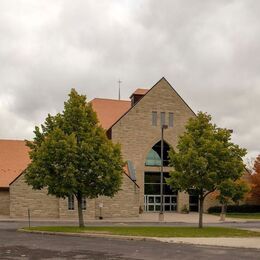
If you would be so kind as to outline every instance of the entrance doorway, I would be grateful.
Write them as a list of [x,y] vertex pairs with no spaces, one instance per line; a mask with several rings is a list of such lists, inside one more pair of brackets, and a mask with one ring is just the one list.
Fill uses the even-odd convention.
[[[144,210],[147,212],[159,212],[160,210],[161,199],[160,192],[160,172],[145,172],[144,181]],[[164,175],[163,186],[163,211],[168,212],[176,211],[177,209],[177,192],[172,190],[169,185],[166,184],[165,178],[169,178],[169,173],[165,171]]]
[[194,190],[190,190],[189,195],[189,211],[194,212],[198,212],[199,206],[199,197],[197,193]]

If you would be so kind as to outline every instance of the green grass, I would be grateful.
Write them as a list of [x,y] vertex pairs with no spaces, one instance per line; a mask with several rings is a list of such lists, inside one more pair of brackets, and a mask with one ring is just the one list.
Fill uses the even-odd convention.
[[115,235],[137,236],[154,237],[253,237],[260,236],[260,232],[256,232],[238,229],[233,228],[217,227],[206,227],[202,229],[195,227],[132,227],[96,227],[94,226],[82,228],[77,227],[65,226],[50,226],[46,227],[38,227],[24,228],[25,230],[32,231],[43,231],[54,232],[77,233],[103,233]]

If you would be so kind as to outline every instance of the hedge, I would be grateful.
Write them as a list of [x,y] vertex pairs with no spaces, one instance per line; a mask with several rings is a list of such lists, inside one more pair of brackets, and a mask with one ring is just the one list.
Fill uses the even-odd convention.
[[[227,213],[260,213],[260,205],[250,205],[244,204],[246,205],[228,205],[227,208]],[[211,207],[208,209],[208,213],[220,213],[221,211],[221,206],[213,206],[215,207]]]

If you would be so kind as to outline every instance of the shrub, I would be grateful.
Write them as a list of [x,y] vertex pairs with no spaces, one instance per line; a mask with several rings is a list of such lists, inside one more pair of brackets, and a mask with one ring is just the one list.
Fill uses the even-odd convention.
[[[250,205],[244,204],[246,205],[228,205],[227,208],[227,213],[260,213],[260,205]],[[213,206],[215,207],[211,207],[208,209],[208,213],[220,213],[221,211],[221,206]]]

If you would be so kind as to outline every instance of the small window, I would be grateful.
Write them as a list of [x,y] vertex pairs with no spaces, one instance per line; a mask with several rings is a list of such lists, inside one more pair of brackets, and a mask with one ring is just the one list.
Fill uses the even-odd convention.
[[152,113],[152,126],[157,126],[157,113],[158,112],[154,111]]
[[82,210],[86,210],[87,206],[86,198],[85,196],[82,200]]
[[68,200],[68,210],[74,210],[74,196],[73,195],[69,195]]
[[173,127],[173,124],[174,116],[172,112],[170,112],[169,115],[169,127]]
[[161,112],[161,126],[164,125],[165,125],[165,112]]

